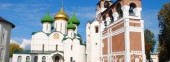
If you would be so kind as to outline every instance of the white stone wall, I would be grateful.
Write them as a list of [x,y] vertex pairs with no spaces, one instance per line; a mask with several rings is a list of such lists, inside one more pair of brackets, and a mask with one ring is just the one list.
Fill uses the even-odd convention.
[[[58,32],[53,32],[53,33],[49,35],[49,40],[48,47],[49,45],[48,50],[56,51],[56,45],[58,45],[58,49],[59,51],[63,51],[63,41],[62,41],[64,37],[63,34],[62,34]],[[55,38],[56,35],[58,38]]]
[[43,24],[42,31],[46,33],[51,33],[51,23],[47,22],[44,22]]
[[[101,53],[100,49],[101,51],[101,45],[100,36],[100,32],[99,27],[100,29],[99,22],[97,21],[93,21],[90,25],[89,22],[86,26],[86,36],[87,34],[86,38],[87,37],[86,41],[87,40],[86,44],[87,46],[87,50],[86,48],[87,52],[86,50],[87,58],[87,62],[100,62],[100,57]],[[98,33],[94,32],[96,31],[95,28],[95,27],[98,27]]]
[[[65,62],[70,62],[70,59],[72,56],[73,60],[73,61],[78,62],[86,62],[85,57],[86,59],[85,54],[85,46],[84,45],[80,45],[80,41],[77,39],[71,40],[73,39],[68,39],[64,41],[64,51],[65,53],[64,54]],[[71,50],[71,48],[72,48],[72,49]]]
[[66,34],[67,32],[67,28],[66,30],[67,25],[67,21],[66,20],[58,19],[60,20],[55,20],[54,23],[54,27],[56,30],[57,31],[61,32],[62,34]]
[[29,56],[30,58],[30,62],[34,62],[34,57],[37,56],[38,58],[38,62],[42,62],[42,57],[45,56],[46,58],[46,62],[52,62],[53,61],[51,57],[50,58],[50,54],[14,54],[12,60],[12,62],[18,62],[18,56],[21,56],[21,62],[26,62],[26,57]]
[[48,51],[48,37],[45,33],[41,32],[39,32],[37,33],[36,34],[32,36],[31,45],[31,50],[38,50],[42,51],[43,50],[42,46],[43,47],[44,44],[44,49],[46,51]]
[[[57,32],[51,33],[48,37],[45,33],[41,32],[38,32],[40,33],[36,33],[35,36],[34,34],[31,42],[31,50],[43,50],[42,46],[43,48],[43,43],[44,45],[44,51],[56,51],[56,45],[58,45],[58,49],[59,51],[63,51],[63,46],[62,41],[64,36],[62,36],[64,35],[59,32]],[[57,38],[55,38],[56,35]]]
[[0,52],[1,56],[0,57],[0,62],[8,62],[9,60],[9,47],[8,49],[10,41],[10,37],[12,26],[6,23],[1,23],[0,21],[0,50],[1,48]]

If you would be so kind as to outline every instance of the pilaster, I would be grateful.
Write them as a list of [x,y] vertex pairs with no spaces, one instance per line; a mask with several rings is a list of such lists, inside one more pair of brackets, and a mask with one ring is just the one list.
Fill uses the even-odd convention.
[[129,19],[124,19],[125,27],[125,34],[124,32],[125,36],[125,60],[126,62],[130,62],[130,38],[129,35],[130,37],[129,33],[130,34],[128,29],[129,25]]
[[141,20],[141,14],[142,8],[138,7],[135,7],[137,8],[133,8],[135,9],[133,10],[135,14],[135,16],[139,17]]

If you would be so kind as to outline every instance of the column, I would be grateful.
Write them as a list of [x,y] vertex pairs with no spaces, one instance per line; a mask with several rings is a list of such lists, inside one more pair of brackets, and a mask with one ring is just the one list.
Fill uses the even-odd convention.
[[123,14],[123,18],[128,18],[129,14],[129,9],[130,7],[125,5],[121,7]]

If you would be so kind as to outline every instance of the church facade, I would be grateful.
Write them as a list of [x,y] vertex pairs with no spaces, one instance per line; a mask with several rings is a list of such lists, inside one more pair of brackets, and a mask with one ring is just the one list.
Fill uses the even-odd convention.
[[77,32],[77,28],[80,23],[80,22],[77,18],[75,14],[75,12],[70,19],[64,11],[62,7],[59,12],[55,15],[54,19],[52,18],[51,17],[48,13],[43,17],[41,21],[42,25],[42,31],[38,32],[36,32],[32,33],[31,46],[31,50],[29,50],[13,54],[13,58],[12,62],[86,62],[85,59],[85,46],[82,42],[81,37]]
[[96,18],[89,22],[86,26],[86,46],[87,44],[86,50],[87,58],[87,62],[146,62],[145,54],[144,31],[144,22],[141,17],[141,12],[142,8],[141,4],[141,0],[117,0],[114,2],[113,2],[110,0],[99,0],[98,4],[97,2],[96,13]]

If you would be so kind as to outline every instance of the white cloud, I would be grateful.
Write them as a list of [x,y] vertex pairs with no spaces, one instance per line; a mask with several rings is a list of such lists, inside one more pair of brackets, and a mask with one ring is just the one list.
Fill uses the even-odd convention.
[[31,45],[29,44],[31,44],[31,40],[27,39],[22,39],[22,43],[18,43],[20,42],[14,40],[10,40],[10,43],[14,43],[17,44],[22,48],[26,50],[29,50]]
[[10,40],[10,45],[11,43],[20,44],[18,42],[14,40]]
[[19,45],[23,48],[26,49],[30,49],[31,41],[32,40],[24,39],[23,38],[23,42]]

